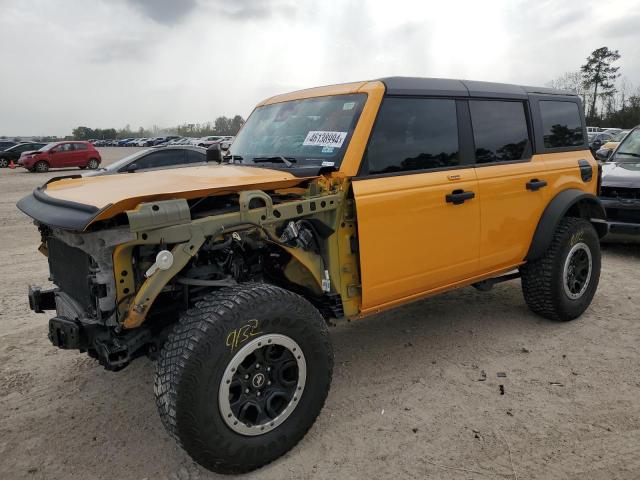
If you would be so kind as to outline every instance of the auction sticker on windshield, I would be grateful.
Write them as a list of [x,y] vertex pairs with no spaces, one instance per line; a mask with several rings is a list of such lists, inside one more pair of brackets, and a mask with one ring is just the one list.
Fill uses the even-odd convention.
[[309,131],[303,143],[304,146],[312,146],[333,147],[340,148],[342,145],[347,135],[347,132],[318,131]]

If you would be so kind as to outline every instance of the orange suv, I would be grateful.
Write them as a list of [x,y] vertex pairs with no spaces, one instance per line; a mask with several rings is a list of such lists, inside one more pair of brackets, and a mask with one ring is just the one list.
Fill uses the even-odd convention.
[[224,157],[217,144],[207,149],[208,165],[107,177],[64,178],[52,181],[18,202],[18,208],[35,219],[42,236],[40,251],[46,254],[55,289],[30,288],[29,299],[33,311],[56,310],[49,322],[49,338],[56,347],[85,351],[110,370],[120,370],[141,354],[156,360],[155,393],[159,415],[169,434],[200,464],[219,473],[241,473],[257,468],[284,454],[305,435],[322,408],[331,382],[334,361],[326,320],[337,317],[360,318],[440,292],[471,285],[484,290],[499,282],[521,278],[524,299],[533,312],[555,321],[573,320],[587,309],[598,287],[601,259],[598,239],[608,233],[604,210],[596,196],[600,172],[589,150],[580,97],[564,91],[472,81],[396,77],[310,89],[269,98],[257,106]]

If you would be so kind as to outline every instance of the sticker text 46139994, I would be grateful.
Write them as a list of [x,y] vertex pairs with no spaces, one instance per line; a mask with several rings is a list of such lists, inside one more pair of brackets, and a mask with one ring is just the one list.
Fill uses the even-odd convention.
[[303,143],[304,146],[312,146],[331,147],[340,148],[347,136],[347,132],[329,131],[309,131]]

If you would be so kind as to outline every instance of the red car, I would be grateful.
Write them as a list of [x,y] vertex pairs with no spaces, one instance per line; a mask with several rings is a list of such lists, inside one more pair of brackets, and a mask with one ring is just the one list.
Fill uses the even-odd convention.
[[101,162],[101,157],[99,153],[91,143],[82,141],[64,141],[50,143],[37,151],[23,154],[19,159],[18,164],[29,171],[46,172],[51,168],[57,168],[78,167],[82,169],[97,169]]

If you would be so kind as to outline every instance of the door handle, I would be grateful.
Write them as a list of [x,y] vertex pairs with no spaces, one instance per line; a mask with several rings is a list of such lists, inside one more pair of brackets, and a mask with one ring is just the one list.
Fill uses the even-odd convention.
[[535,179],[531,179],[530,181],[526,183],[526,189],[532,191],[536,191],[546,186],[547,186],[547,181],[543,180]]
[[448,194],[447,194],[445,198],[447,203],[451,203],[455,205],[463,204],[466,200],[469,200],[475,197],[475,193],[471,191],[465,191],[461,189],[457,189]]

